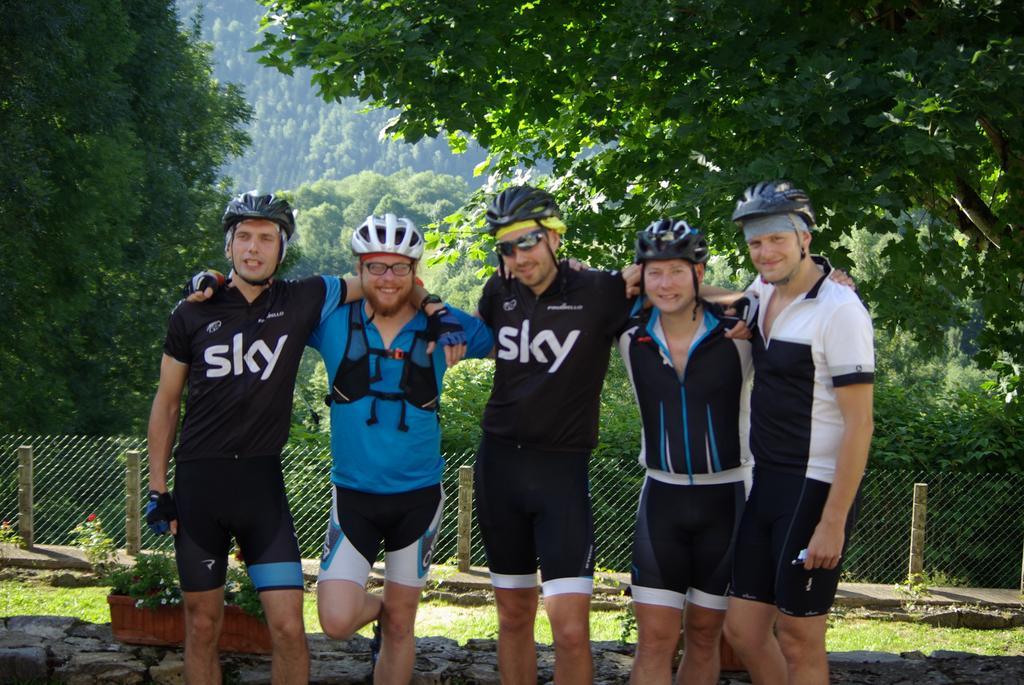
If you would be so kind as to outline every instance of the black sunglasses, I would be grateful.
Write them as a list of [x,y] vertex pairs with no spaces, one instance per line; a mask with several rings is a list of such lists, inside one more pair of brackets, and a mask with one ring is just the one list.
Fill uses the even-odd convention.
[[520,250],[529,250],[536,246],[543,238],[547,230],[543,227],[522,236],[514,240],[496,242],[496,249],[500,255],[507,257],[511,257],[517,247]]

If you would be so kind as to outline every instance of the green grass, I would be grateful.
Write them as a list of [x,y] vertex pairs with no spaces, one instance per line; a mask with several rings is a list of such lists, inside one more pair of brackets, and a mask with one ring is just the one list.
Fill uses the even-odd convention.
[[925,624],[851,618],[845,618],[834,621],[827,634],[827,650],[835,651],[871,650],[897,653],[916,650],[927,654],[935,650],[950,650],[997,656],[1024,655],[1024,630],[1016,629],[994,630],[975,630],[963,628],[936,628]]
[[[982,630],[935,628],[927,625],[836,616],[827,635],[828,651],[870,650],[896,653],[917,650],[927,653],[940,649],[970,652],[987,655],[1024,655],[1024,630]],[[55,588],[41,584],[18,581],[0,581],[0,616],[33,615],[55,615],[74,616],[89,622],[102,623],[109,621],[105,587]],[[492,606],[470,607],[457,606],[437,601],[421,603],[417,618],[416,633],[421,636],[447,636],[463,644],[467,639],[497,637],[496,614]],[[591,638],[596,641],[617,640],[621,632],[622,611],[598,611],[591,614]],[[315,595],[307,593],[303,607],[307,631],[319,632]],[[536,639],[542,643],[551,643],[550,627],[541,609],[536,624]],[[369,637],[368,627],[361,633]]]

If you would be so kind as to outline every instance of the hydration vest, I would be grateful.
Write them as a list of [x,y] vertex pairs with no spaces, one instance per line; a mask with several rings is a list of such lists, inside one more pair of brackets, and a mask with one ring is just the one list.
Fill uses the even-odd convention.
[[[429,343],[423,331],[416,331],[410,350],[370,348],[362,318],[361,304],[349,305],[349,334],[344,354],[335,373],[331,392],[324,400],[329,407],[332,403],[351,403],[368,396],[374,397],[366,425],[377,424],[376,400],[397,401],[402,403],[398,429],[406,433],[409,429],[405,422],[406,403],[423,410],[437,412],[439,405],[439,393],[432,356],[427,354],[426,349]],[[403,360],[403,368],[398,392],[384,392],[371,388],[372,384],[382,380],[379,358],[371,363],[377,357]]]

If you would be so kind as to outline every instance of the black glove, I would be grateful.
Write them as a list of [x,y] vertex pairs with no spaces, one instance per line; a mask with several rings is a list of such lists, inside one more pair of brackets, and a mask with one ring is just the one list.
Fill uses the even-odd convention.
[[150,490],[146,507],[146,521],[153,534],[162,535],[170,532],[170,522],[177,520],[177,509],[172,495],[168,492],[161,493],[155,490]]
[[744,321],[748,328],[752,330],[757,322],[757,316],[759,304],[759,299],[756,293],[748,291],[726,308],[735,312],[734,315],[725,315],[725,319],[737,322]]
[[465,332],[457,317],[446,307],[442,307],[427,317],[426,339],[430,341],[434,341],[443,346],[451,346],[465,344],[466,340]]
[[183,289],[183,297],[187,297],[196,292],[202,292],[207,288],[211,288],[215,291],[225,283],[225,279],[224,275],[217,271],[212,269],[197,273],[187,282]]

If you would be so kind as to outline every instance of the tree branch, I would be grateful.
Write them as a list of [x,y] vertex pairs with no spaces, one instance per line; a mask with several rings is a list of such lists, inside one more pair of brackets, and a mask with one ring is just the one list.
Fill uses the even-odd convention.
[[1002,132],[986,115],[978,115],[978,121],[996,152],[998,156],[1000,164],[1000,168],[1007,171],[1011,165],[1018,168],[1024,168],[1024,160],[1021,156],[1013,154],[1010,150],[1009,144]]
[[996,247],[1000,247],[998,219],[988,206],[966,180],[959,176],[956,179],[956,193],[953,198],[960,212]]

